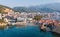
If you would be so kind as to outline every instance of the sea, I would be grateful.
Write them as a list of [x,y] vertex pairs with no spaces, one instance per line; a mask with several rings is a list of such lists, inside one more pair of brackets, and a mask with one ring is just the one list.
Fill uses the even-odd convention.
[[[0,30],[0,37],[54,37],[55,36],[56,37],[55,35],[53,35],[51,32],[45,32],[40,30],[40,28],[38,26],[23,26],[23,27],[13,27],[13,28],[8,28],[8,29]],[[58,36],[57,37],[58,37]]]

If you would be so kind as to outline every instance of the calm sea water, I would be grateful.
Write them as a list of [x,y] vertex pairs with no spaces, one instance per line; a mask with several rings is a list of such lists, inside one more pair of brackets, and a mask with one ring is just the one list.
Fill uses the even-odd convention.
[[16,27],[8,29],[2,30],[0,30],[0,37],[53,37],[52,33],[50,32],[44,32],[40,31],[39,27],[37,26],[28,26],[24,27],[16,28]]

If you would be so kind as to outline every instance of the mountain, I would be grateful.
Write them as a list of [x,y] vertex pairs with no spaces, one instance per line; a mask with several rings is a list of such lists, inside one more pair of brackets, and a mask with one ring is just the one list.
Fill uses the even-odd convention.
[[25,7],[14,7],[13,10],[17,12],[26,12],[27,8]]
[[49,4],[41,5],[41,7],[44,7],[49,8],[55,10],[60,11],[60,3],[53,3]]
[[42,5],[45,7],[52,8],[53,9],[60,10],[60,3],[52,3],[54,4],[50,4]]
[[52,4],[47,4],[35,6],[27,7],[14,7],[13,10],[20,12],[60,12],[60,3],[50,3]]

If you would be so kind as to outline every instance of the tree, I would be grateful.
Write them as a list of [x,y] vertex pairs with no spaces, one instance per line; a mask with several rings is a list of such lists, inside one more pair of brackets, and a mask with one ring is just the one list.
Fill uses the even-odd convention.
[[35,15],[33,19],[38,21],[39,20],[44,16],[37,15],[36,16]]

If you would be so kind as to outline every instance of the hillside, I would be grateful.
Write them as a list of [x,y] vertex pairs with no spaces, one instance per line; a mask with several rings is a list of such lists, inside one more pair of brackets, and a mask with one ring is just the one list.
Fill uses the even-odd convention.
[[4,13],[6,12],[3,10],[8,9],[12,10],[12,8],[2,5],[0,5],[0,13]]

